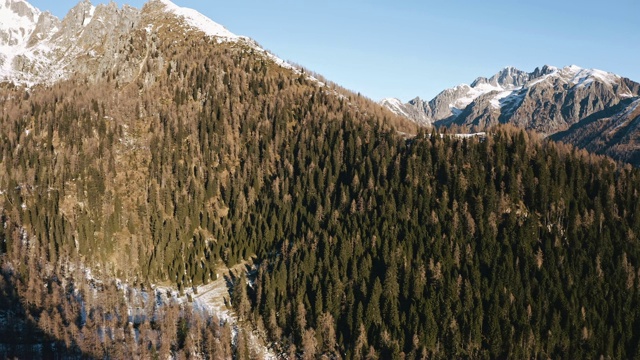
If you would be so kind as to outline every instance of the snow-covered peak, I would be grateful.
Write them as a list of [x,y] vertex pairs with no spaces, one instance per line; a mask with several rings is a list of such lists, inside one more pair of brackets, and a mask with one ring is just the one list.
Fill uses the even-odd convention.
[[596,81],[604,83],[612,86],[622,78],[615,74],[596,69],[586,69],[573,64],[560,69],[553,67],[554,68],[549,67],[549,71],[544,75],[527,84],[530,87],[549,80],[553,82],[559,81],[574,86],[580,87],[587,86]]
[[0,0],[0,80],[11,78],[13,73],[14,63],[17,56],[25,52],[28,45],[29,40],[37,25],[41,12],[27,2],[22,0]]
[[229,40],[237,40],[241,38],[240,36],[234,34],[221,25],[213,21],[199,12],[193,9],[180,7],[169,0],[157,0],[165,6],[165,10],[183,19],[187,25],[202,31],[207,35],[222,38]]
[[[614,105],[622,99],[636,98],[640,89],[638,84],[613,73],[595,69],[586,69],[573,64],[562,68],[546,65],[531,72],[525,72],[510,66],[506,67],[491,77],[479,77],[469,85],[463,84],[444,90],[428,102],[428,106],[417,106],[423,112],[417,116],[410,112],[399,111],[407,108],[388,100],[381,103],[388,108],[417,122],[420,116],[426,116],[430,122],[444,125],[455,123],[479,124],[483,122],[494,123],[516,116],[513,120],[517,122],[535,121],[533,127],[546,134],[579,120],[584,116]],[[581,101],[588,98],[600,100]],[[415,105],[411,103],[404,105]]]
[[21,0],[0,0],[0,46],[18,46],[25,43],[33,31],[40,15],[40,11],[25,1]]
[[[26,1],[22,0],[5,0],[4,2],[0,2],[0,9],[8,9],[21,16],[30,16],[32,21],[35,21],[40,12],[40,10],[36,8],[32,5]],[[5,19],[3,17],[3,24]]]
[[383,103],[393,105],[400,105],[404,104],[400,99],[396,98],[386,98],[380,101],[380,103]]
[[600,70],[596,69],[584,69],[575,65],[570,66],[566,67],[559,71],[559,74],[564,77],[570,77],[570,83],[585,86],[591,83],[596,80],[612,85],[616,83],[620,78],[618,75]]
[[394,113],[406,116],[408,116],[408,115],[404,109],[405,108],[405,104],[400,100],[396,98],[385,98],[379,102],[381,106],[385,106],[394,112]]
[[[178,6],[169,0],[149,0],[142,10],[127,6],[120,8],[113,2],[94,6],[90,0],[82,0],[70,10],[61,21],[49,12],[41,12],[24,0],[0,0],[0,82],[8,81],[17,84],[32,86],[36,84],[51,84],[79,72],[88,73],[91,78],[96,78],[114,68],[115,64],[122,61],[119,57],[118,49],[128,37],[128,33],[140,26],[148,31],[157,30],[166,25],[161,21],[169,19],[174,27],[174,18],[186,32],[193,31],[202,32],[220,42],[242,42],[283,68],[287,68],[299,73],[293,66],[263,49],[254,41],[246,37],[235,35],[224,27],[195,10]],[[134,72],[130,70],[120,72],[124,80],[129,79]],[[325,85],[318,81],[319,86]],[[308,76],[312,80],[317,80]]]

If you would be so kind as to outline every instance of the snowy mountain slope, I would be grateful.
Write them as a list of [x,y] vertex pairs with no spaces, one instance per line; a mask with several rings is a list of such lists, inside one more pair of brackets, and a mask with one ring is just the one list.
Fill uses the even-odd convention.
[[[42,25],[49,16],[43,15],[40,11],[25,1],[19,0],[7,0],[0,3],[0,39],[0,80],[10,78],[16,77],[16,68],[20,69],[24,64],[26,55],[29,53],[28,49],[33,47],[29,39],[34,35],[34,39],[40,37],[45,38],[48,36],[46,29],[42,29]],[[31,53],[35,52],[36,49],[32,49]]]
[[86,75],[90,80],[99,78],[114,68],[122,68],[118,80],[129,81],[134,77],[142,59],[123,59],[119,55],[128,45],[126,39],[130,39],[137,30],[143,29],[152,34],[168,24],[168,18],[178,21],[170,24],[184,27],[185,31],[202,31],[206,36],[214,37],[220,42],[241,42],[251,47],[280,66],[296,71],[294,67],[261,48],[256,42],[248,38],[234,34],[221,25],[192,9],[180,7],[168,0],[150,0],[140,10],[126,5],[120,8],[114,3],[94,5],[88,0],[81,1],[61,20],[47,12],[42,12],[23,0],[2,0],[0,7],[0,82],[10,82],[20,85],[32,86],[38,84],[51,84],[74,75]]
[[122,28],[114,27],[114,17],[120,20],[129,19],[126,25],[134,25],[136,16],[128,6],[119,10],[115,4],[93,6],[88,0],[83,1],[70,10],[62,21],[48,12],[42,12],[23,0],[9,0],[0,4],[0,13],[3,19],[11,20],[2,22],[3,34],[19,31],[22,36],[11,38],[0,46],[0,58],[4,58],[0,72],[0,80],[30,86],[40,83],[50,84],[67,77],[76,70],[74,66],[79,63],[79,57],[86,55],[94,56],[105,51],[97,51],[110,41],[106,37],[116,37],[122,34]]
[[420,125],[425,126],[431,126],[431,123],[430,119],[425,112],[415,105],[411,103],[404,104],[402,101],[396,98],[386,98],[379,102],[379,104],[390,109],[394,113],[411,119]]
[[418,123],[423,124],[425,115],[429,121],[437,125],[459,124],[484,128],[493,124],[511,122],[523,127],[536,130],[546,134],[551,134],[564,129],[593,113],[614,105],[627,98],[638,96],[640,92],[640,84],[611,73],[594,69],[585,69],[573,65],[562,68],[545,66],[528,73],[509,66],[489,78],[480,77],[469,85],[463,84],[443,91],[426,104],[417,98],[406,104],[385,102],[384,105],[397,114],[411,118]]
[[229,31],[221,25],[215,22],[193,9],[180,7],[168,0],[157,0],[165,6],[165,11],[172,13],[181,18],[185,21],[185,23],[192,27],[202,31],[209,36],[214,36],[225,40],[238,41],[241,37]]

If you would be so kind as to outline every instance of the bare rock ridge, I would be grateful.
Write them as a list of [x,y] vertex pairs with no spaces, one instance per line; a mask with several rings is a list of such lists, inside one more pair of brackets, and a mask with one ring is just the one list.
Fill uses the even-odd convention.
[[[402,103],[400,99],[394,98],[386,98],[381,101],[380,104],[386,107],[396,114],[407,117],[420,125],[425,126],[430,126],[431,124],[430,118],[428,117],[427,112],[422,108],[423,102],[418,98],[411,101],[421,102],[415,105],[412,103],[406,104]],[[429,106],[425,102],[424,105]]]
[[[122,34],[133,29],[140,19],[140,11],[128,6],[119,9],[115,3],[94,6],[87,0],[78,3],[61,21],[49,12],[42,12],[23,0],[7,0],[0,3],[0,12],[5,20],[1,29],[0,57],[4,60],[0,65],[0,80],[28,86],[40,83],[51,84],[76,72],[96,72],[97,68],[86,64],[88,58],[103,58],[107,55],[114,55]],[[20,36],[16,36],[17,31]]]
[[[88,0],[83,0],[70,10],[66,16],[61,20],[48,12],[42,12],[23,0],[0,0],[0,81],[29,86],[40,84],[51,84],[74,75],[83,76],[91,81],[101,77],[112,68],[118,67],[124,79],[117,79],[127,81],[126,77],[134,76],[139,63],[128,63],[129,59],[121,58],[119,50],[129,45],[132,33],[146,32],[149,36],[154,28],[160,28],[163,22],[179,19],[181,25],[201,31],[222,41],[244,41],[254,47],[259,48],[254,42],[247,38],[238,36],[194,10],[180,7],[167,0],[150,0],[140,9],[125,5],[120,7],[114,2],[95,6]],[[282,61],[270,55],[278,64],[285,65]]]

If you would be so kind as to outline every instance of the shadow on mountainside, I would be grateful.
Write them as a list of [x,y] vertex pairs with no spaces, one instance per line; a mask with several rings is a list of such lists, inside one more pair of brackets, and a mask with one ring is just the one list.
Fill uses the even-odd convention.
[[[5,359],[17,358],[22,359],[80,359],[90,357],[79,350],[75,343],[74,338],[68,346],[65,342],[53,339],[40,328],[33,317],[29,316],[24,306],[24,301],[19,296],[15,277],[8,267],[3,266],[0,272],[0,358]],[[0,254],[0,264],[4,264],[4,260]]]
[[592,114],[571,126],[566,130],[558,132],[548,137],[554,141],[559,141],[572,144],[581,148],[587,148],[602,135],[599,130],[603,127],[606,127],[606,124],[597,124],[600,120],[612,117],[619,113],[626,107],[633,102],[634,98],[632,98],[623,100],[616,105]]

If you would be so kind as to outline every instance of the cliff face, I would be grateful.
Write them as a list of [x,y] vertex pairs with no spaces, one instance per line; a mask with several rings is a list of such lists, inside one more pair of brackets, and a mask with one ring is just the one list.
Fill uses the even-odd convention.
[[640,98],[623,100],[615,106],[596,112],[576,123],[566,130],[552,135],[551,139],[573,144],[589,151],[608,155],[619,160],[631,163],[636,165],[640,164]]
[[0,29],[0,81],[12,82],[19,85],[51,84],[75,74],[86,75],[91,79],[102,76],[105,70],[113,67],[116,62],[124,63],[126,59],[119,59],[118,54],[126,45],[124,35],[137,31],[142,11],[126,5],[120,9],[115,3],[92,5],[90,1],[86,0],[76,5],[61,21],[49,12],[42,12],[26,2],[18,0],[12,0],[0,4],[0,11],[7,20]]
[[[140,9],[125,5],[121,7],[112,2],[95,6],[88,0],[79,3],[61,20],[48,12],[43,12],[22,0],[0,0],[0,13],[2,20],[0,24],[0,81],[29,86],[40,84],[51,85],[61,80],[75,76],[92,81],[105,78],[109,72],[118,73],[112,80],[127,82],[139,74],[146,58],[154,52],[154,39],[158,29],[169,25],[175,31],[194,29],[207,35],[216,37],[221,41],[242,41],[257,49],[250,39],[234,35],[223,27],[193,10],[181,8],[167,0],[151,0]],[[134,58],[125,56],[131,48],[142,48],[144,57]]]

